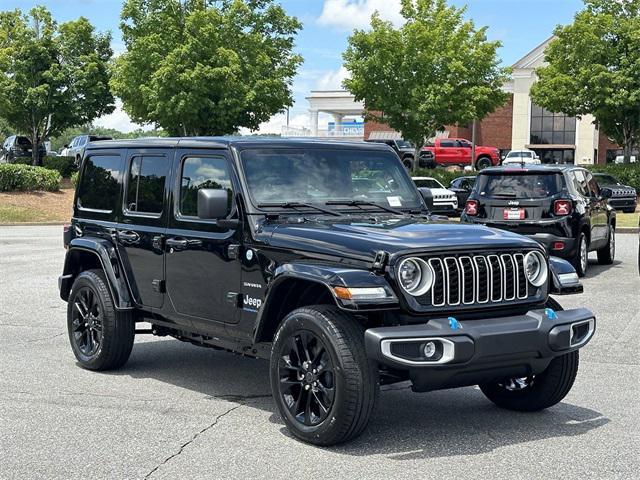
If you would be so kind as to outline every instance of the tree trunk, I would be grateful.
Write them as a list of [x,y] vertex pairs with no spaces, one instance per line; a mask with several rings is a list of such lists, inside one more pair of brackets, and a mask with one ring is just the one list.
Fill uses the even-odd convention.
[[623,157],[624,155],[623,164],[630,164],[631,162],[632,151],[635,146],[635,136],[632,132],[632,128],[624,126],[623,129]]
[[412,166],[412,173],[416,173],[419,167],[420,159],[420,154],[422,146],[421,144],[420,146],[420,141],[416,142],[415,141],[414,158]]
[[35,166],[40,166],[39,147],[39,136],[36,130],[34,133],[33,131],[31,136],[32,150],[32,165]]

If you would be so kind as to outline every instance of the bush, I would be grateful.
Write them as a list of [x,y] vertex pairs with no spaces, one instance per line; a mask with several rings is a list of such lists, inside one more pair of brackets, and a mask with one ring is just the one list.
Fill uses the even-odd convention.
[[73,173],[70,178],[71,180],[72,185],[75,187],[77,187],[79,172],[77,171]]
[[640,164],[607,164],[605,165],[593,165],[588,167],[592,172],[605,173],[614,176],[622,183],[630,186],[636,189],[636,191],[640,192]]
[[49,169],[58,171],[63,178],[70,178],[77,169],[74,163],[75,160],[74,157],[60,156],[53,157],[47,156],[43,158],[43,167]]
[[18,164],[0,164],[0,191],[32,191],[36,190],[55,191],[60,189],[61,176],[58,172],[41,167],[37,167]]
[[409,172],[412,177],[431,177],[437,180],[445,186],[445,188],[449,187],[451,181],[458,177],[467,176],[473,176],[477,175],[478,171],[453,171],[447,170],[443,168],[436,168],[434,169],[418,169],[416,173]]
[[32,165],[33,160],[32,157],[17,157],[10,163],[14,164],[27,165]]

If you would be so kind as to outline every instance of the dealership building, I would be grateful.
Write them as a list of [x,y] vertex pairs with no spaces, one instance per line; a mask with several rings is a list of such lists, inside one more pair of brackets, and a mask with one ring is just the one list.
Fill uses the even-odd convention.
[[[622,153],[619,147],[608,140],[599,130],[592,116],[588,115],[578,118],[550,112],[534,104],[530,97],[530,90],[536,79],[535,70],[544,64],[544,50],[553,39],[550,38],[523,57],[513,65],[512,79],[502,88],[509,94],[506,103],[484,119],[476,123],[476,144],[496,147],[504,153],[518,149],[530,149],[536,151],[544,163],[565,163],[588,164],[609,162]],[[395,132],[386,124],[372,121],[365,122],[362,130],[341,128],[346,116],[364,116],[364,104],[355,101],[348,92],[315,92],[309,95],[311,127],[307,134],[315,136],[325,136],[324,132],[318,129],[318,113],[323,112],[333,115],[334,121],[330,123],[326,135],[357,139],[380,138],[399,138],[399,133]],[[472,126],[448,126],[440,135],[448,137],[472,139]]]

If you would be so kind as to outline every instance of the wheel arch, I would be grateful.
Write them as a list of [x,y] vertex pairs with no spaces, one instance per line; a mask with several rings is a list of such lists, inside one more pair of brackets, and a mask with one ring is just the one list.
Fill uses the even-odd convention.
[[116,309],[121,310],[128,310],[133,308],[132,297],[122,271],[115,247],[107,240],[83,237],[74,239],[70,242],[65,259],[63,273],[59,280],[60,297],[67,302],[75,278],[84,271],[98,268],[104,272]]

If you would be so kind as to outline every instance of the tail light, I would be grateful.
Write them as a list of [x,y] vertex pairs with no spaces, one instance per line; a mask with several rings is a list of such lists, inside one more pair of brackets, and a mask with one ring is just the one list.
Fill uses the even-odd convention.
[[466,202],[465,209],[465,213],[470,216],[476,216],[478,213],[478,202],[475,200],[469,200]]
[[565,216],[570,214],[572,210],[572,202],[568,200],[556,200],[554,203],[554,214],[560,216]]

